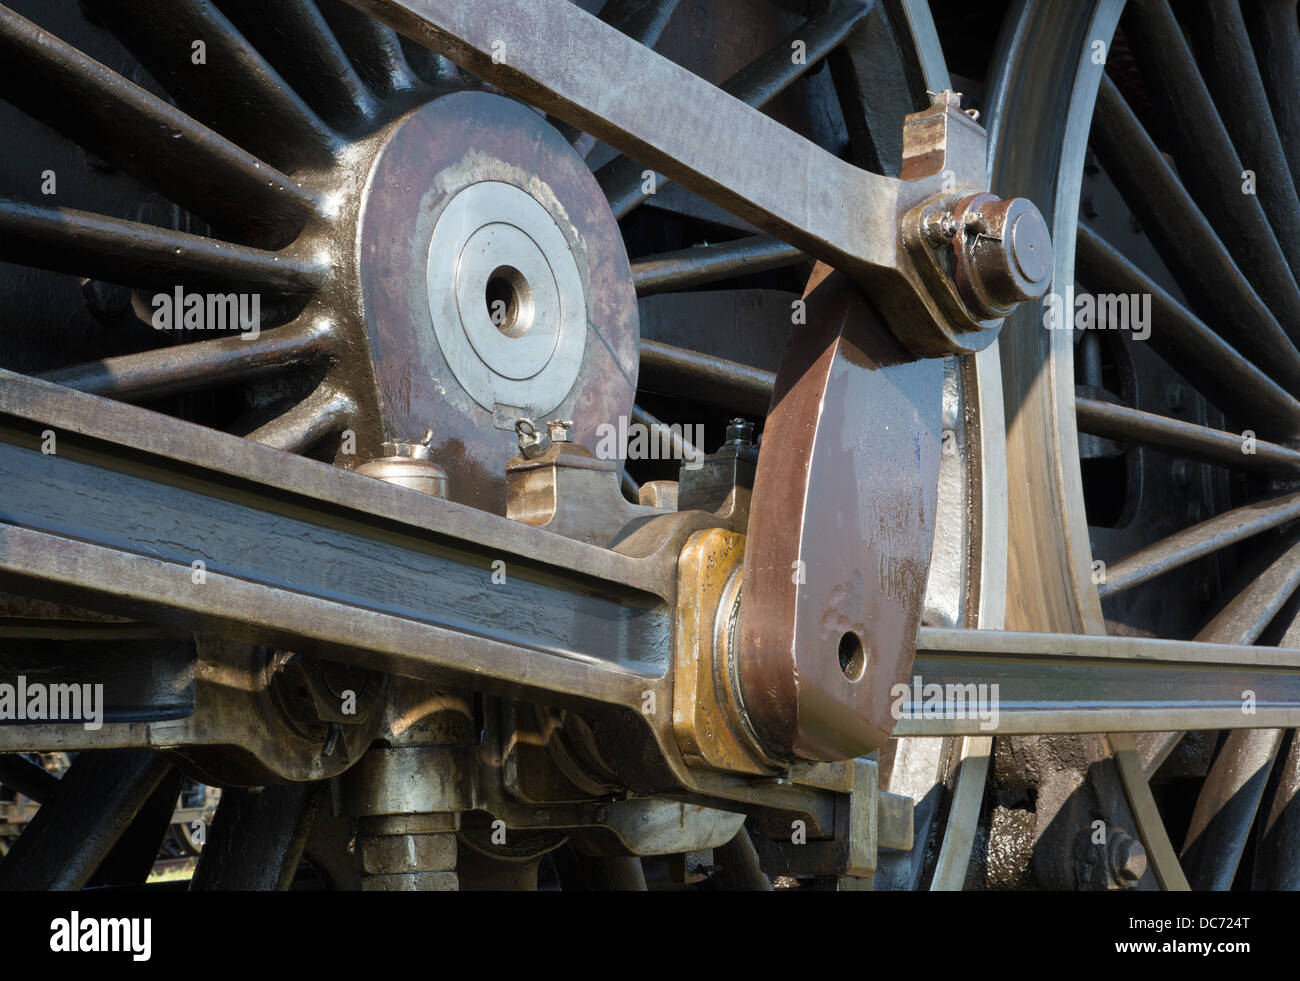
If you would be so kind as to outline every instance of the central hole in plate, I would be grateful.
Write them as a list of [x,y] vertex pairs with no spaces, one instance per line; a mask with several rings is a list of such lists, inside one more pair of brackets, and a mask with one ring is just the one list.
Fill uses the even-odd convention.
[[523,336],[532,327],[533,313],[533,295],[528,283],[522,274],[512,266],[504,265],[496,268],[489,277],[485,289],[485,301],[489,318],[501,333],[509,337],[516,338]]
[[866,655],[863,644],[858,635],[852,632],[845,632],[839,641],[838,650],[839,664],[844,674],[849,681],[855,682],[862,678],[866,665]]

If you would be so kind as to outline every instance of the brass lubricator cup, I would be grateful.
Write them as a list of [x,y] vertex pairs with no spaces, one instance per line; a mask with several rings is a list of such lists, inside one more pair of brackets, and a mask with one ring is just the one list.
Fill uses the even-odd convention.
[[420,443],[400,442],[384,442],[382,450],[383,456],[370,460],[356,468],[356,472],[393,484],[409,488],[444,499],[448,497],[448,473],[430,458],[430,445],[433,435],[432,430],[428,430]]

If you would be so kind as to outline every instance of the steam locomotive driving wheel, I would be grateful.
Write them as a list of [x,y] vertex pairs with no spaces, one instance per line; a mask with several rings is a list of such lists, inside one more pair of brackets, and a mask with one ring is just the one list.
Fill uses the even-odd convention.
[[[1263,739],[1271,761],[1300,713],[1300,654],[1258,647],[1231,606],[1194,639],[1156,594],[1105,621],[1089,583],[1088,529],[1139,505],[1105,489],[1119,472],[1153,494],[1143,435],[1212,458],[1209,423],[1256,419],[1270,467],[1290,472],[1287,320],[1293,287],[1221,280],[1257,297],[1265,334],[1239,356],[1160,287],[1150,333],[1168,364],[1084,338],[1074,427],[1074,334],[1042,328],[1042,314],[1075,275],[1147,276],[1075,220],[1081,196],[1108,221],[1177,236],[1155,219],[1169,208],[1113,150],[1159,113],[1157,93],[1185,65],[1145,62],[1142,31],[1182,31],[1162,4],[1141,2],[1117,41],[1115,5],[1019,4],[948,67],[943,44],[970,31],[956,5],[848,0],[478,0],[89,0],[0,6],[0,95],[14,150],[0,167],[0,302],[11,313],[0,349],[0,786],[34,803],[0,865],[0,889],[144,883],[188,779],[222,789],[212,828],[200,823],[193,888],[747,888],[1174,887],[1186,882],[1162,819],[1181,821],[1188,773],[1205,784],[1191,826],[1214,825],[1217,773]],[[1231,509],[1256,491],[1197,472],[1174,496],[1205,532],[1111,564],[1101,597],[1224,544],[1285,524],[1291,504],[1268,503],[1268,520]],[[1184,347],[1251,377],[1240,406],[1214,402]],[[1180,384],[1197,424],[1151,422],[1148,391]],[[1211,747],[1173,783],[1145,780],[1179,744]],[[1190,877],[1215,864],[1223,885],[1223,850],[1200,843],[1184,851]],[[1295,585],[1286,551],[1247,592]],[[1280,855],[1286,789],[1255,854]],[[74,753],[58,779],[19,754]],[[1052,25],[1050,52],[1026,44],[1037,18]],[[1020,153],[1031,123],[1051,134],[1038,155]],[[1129,539],[1093,536],[1098,557]]]

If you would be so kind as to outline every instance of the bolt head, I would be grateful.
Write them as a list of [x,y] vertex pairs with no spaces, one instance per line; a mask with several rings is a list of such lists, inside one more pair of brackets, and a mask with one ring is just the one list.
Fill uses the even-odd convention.
[[729,422],[726,431],[726,442],[731,444],[750,445],[753,441],[754,427],[753,423],[737,417]]
[[1110,867],[1116,881],[1125,888],[1132,888],[1145,874],[1147,867],[1147,855],[1141,842],[1122,832],[1117,832],[1112,834],[1107,850]]

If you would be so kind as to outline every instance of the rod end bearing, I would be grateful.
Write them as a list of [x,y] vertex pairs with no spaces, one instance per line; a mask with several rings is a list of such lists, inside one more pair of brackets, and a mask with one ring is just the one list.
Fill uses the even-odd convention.
[[[935,357],[979,351],[996,339],[1002,321],[1017,305],[1043,297],[1052,281],[1052,247],[1047,223],[1034,204],[1025,198],[1002,199],[982,188],[988,138],[982,128],[960,108],[960,96],[952,92],[936,93],[931,108],[908,116],[904,126],[903,185],[914,185],[913,205],[905,205],[899,233],[906,257],[904,275],[929,315],[926,319],[890,317],[890,326],[916,356]],[[940,182],[941,190],[932,183],[928,194],[922,182]]]
[[938,195],[914,207],[904,218],[902,237],[904,245],[924,283],[941,308],[956,335],[977,335],[998,330],[1001,320],[1022,303],[1042,298],[1050,285],[1052,270],[1052,247],[1047,223],[1035,205],[1025,198],[1002,199],[991,193],[964,190]]

